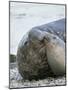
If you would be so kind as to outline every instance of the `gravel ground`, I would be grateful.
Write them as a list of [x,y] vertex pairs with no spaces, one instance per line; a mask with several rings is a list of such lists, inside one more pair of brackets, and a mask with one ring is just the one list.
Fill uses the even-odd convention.
[[11,63],[10,66],[10,88],[19,88],[30,87],[34,87],[47,86],[55,86],[62,85],[66,85],[66,81],[65,76],[55,78],[51,77],[47,77],[46,79],[36,81],[34,80],[31,81],[27,80],[23,80],[23,79],[19,73],[17,68],[16,63]]

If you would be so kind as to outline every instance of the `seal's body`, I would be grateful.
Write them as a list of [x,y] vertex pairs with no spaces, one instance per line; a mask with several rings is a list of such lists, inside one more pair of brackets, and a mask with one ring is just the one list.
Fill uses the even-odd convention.
[[[64,18],[53,22],[50,22],[50,23],[39,26],[32,28],[32,32],[34,30],[38,31],[39,30],[43,32],[43,31],[46,32],[56,35],[60,38],[65,42],[66,41],[66,37],[65,32],[66,34],[65,27],[66,23],[65,25],[66,21]],[[37,35],[38,35],[38,34],[37,33]]]

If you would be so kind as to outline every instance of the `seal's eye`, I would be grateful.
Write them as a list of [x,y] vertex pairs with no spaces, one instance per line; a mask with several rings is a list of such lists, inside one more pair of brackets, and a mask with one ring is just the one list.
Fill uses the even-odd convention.
[[56,37],[53,37],[53,39],[56,39]]

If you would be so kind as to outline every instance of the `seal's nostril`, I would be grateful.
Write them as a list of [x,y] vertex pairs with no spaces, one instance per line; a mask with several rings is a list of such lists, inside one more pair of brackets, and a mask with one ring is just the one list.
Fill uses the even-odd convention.
[[50,41],[50,38],[49,37],[45,37],[46,42],[47,41]]

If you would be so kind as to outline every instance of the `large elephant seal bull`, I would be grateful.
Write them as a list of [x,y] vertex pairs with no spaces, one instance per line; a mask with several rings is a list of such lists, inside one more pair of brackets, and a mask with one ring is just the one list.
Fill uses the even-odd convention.
[[48,76],[52,76],[57,75],[55,76],[60,75],[58,76],[66,74],[65,73],[65,41],[66,43],[65,34],[65,19],[61,19],[61,20],[56,21],[43,25],[32,28],[22,39],[19,44],[17,52],[17,62],[19,71],[21,75],[24,79],[30,79],[28,80],[36,79],[40,79],[44,78]]

